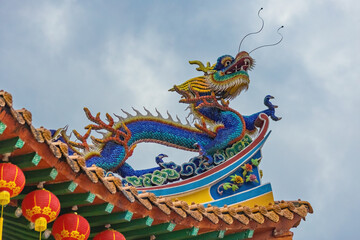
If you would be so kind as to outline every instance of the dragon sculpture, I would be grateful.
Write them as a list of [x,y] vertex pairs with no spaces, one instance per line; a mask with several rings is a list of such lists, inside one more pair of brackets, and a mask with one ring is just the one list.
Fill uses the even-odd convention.
[[[84,108],[87,117],[92,123],[84,128],[88,130],[83,136],[73,129],[73,132],[78,141],[72,141],[66,134],[66,128],[61,131],[63,139],[75,153],[84,156],[87,166],[95,165],[107,171],[113,171],[119,174],[124,178],[134,176],[138,177],[153,173],[159,170],[170,169],[177,169],[174,179],[179,179],[178,173],[183,172],[182,179],[191,176],[186,172],[189,165],[183,164],[182,168],[172,162],[164,163],[162,159],[167,156],[161,153],[156,159],[157,167],[141,170],[135,170],[125,162],[132,154],[137,144],[143,142],[151,142],[189,151],[199,152],[199,156],[190,160],[188,164],[196,166],[206,170],[214,164],[219,164],[219,160],[220,153],[233,146],[237,147],[241,143],[243,147],[250,135],[256,131],[256,121],[259,115],[264,113],[276,121],[282,119],[275,116],[275,106],[270,103],[272,96],[268,95],[263,99],[267,109],[249,116],[244,116],[229,107],[229,101],[233,99],[243,91],[248,89],[250,81],[248,73],[254,66],[254,61],[248,52],[240,51],[241,44],[247,36],[258,33],[263,29],[264,21],[260,16],[261,8],[257,14],[263,23],[259,31],[247,34],[240,43],[238,52],[236,56],[224,55],[218,58],[216,63],[212,65],[207,61],[206,65],[199,61],[190,61],[190,64],[198,64],[197,70],[203,72],[203,76],[196,77],[186,81],[182,84],[173,86],[169,91],[176,92],[181,95],[180,103],[187,104],[196,122],[192,127],[187,120],[187,124],[182,124],[180,120],[174,121],[169,114],[167,119],[163,118],[159,112],[156,117],[146,109],[147,114],[145,115],[134,109],[135,116],[123,111],[127,116],[123,117],[116,115],[118,121],[114,120],[112,116],[106,114],[107,123],[100,119],[100,112],[94,117],[88,109]],[[104,130],[102,139],[90,135],[94,131]],[[279,33],[280,27],[277,32],[281,37],[280,41],[274,44],[260,46],[250,52],[263,47],[276,45],[281,42],[283,36]],[[90,136],[92,144],[87,142]]]
[[[132,154],[137,144],[141,142],[152,142],[189,151],[199,152],[201,157],[206,160],[208,164],[212,164],[214,154],[234,144],[242,139],[246,133],[255,131],[255,122],[260,113],[265,113],[276,121],[281,119],[275,116],[275,106],[270,103],[271,95],[266,96],[264,102],[268,109],[249,116],[244,116],[229,107],[229,100],[233,99],[248,88],[250,82],[248,73],[253,67],[254,61],[247,52],[243,51],[237,54],[235,58],[229,55],[225,55],[218,58],[216,64],[210,66],[209,62],[205,65],[199,61],[190,61],[190,63],[198,65],[197,71],[202,71],[204,75],[189,80],[180,85],[176,85],[169,90],[181,94],[181,102],[189,105],[191,112],[197,121],[194,126],[182,124],[179,120],[175,121],[169,116],[166,120],[159,115],[154,117],[148,110],[146,116],[135,110],[136,116],[128,114],[125,118],[115,115],[119,119],[116,123],[110,115],[106,113],[107,123],[102,120],[99,113],[94,117],[86,107],[84,110],[89,120],[94,123],[86,126],[87,131],[83,136],[75,130],[73,132],[78,141],[71,141],[64,131],[62,135],[72,150],[76,153],[84,156],[87,166],[95,165],[109,171],[109,170],[119,173],[122,177],[139,176],[162,168],[158,167],[142,170],[135,170],[125,162]],[[90,134],[94,131],[105,130],[103,138],[96,138]],[[161,165],[164,155],[156,160]],[[88,144],[87,140],[91,136],[93,144]]]

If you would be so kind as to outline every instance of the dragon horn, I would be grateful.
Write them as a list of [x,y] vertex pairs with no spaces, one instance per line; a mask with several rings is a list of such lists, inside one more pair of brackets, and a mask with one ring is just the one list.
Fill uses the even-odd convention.
[[200,67],[196,68],[196,70],[201,71],[205,72],[203,73],[208,73],[208,72],[213,70],[213,68],[214,67],[210,66],[210,62],[207,62],[206,67],[204,65],[201,61],[195,60],[191,61],[188,62],[193,65],[194,64],[196,64]]

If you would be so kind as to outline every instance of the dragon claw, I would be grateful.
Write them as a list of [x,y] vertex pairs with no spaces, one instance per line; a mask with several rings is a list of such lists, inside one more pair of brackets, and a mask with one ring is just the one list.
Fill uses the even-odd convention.
[[212,156],[207,154],[205,150],[203,148],[199,143],[195,143],[194,146],[195,148],[196,146],[199,150],[199,154],[206,162],[207,160],[207,164],[211,165],[214,161]]
[[283,118],[281,117],[277,117],[274,115],[272,115],[270,116],[272,120],[277,121],[281,120]]
[[267,95],[264,99],[264,105],[268,107],[268,111],[270,111],[268,115],[270,116],[272,120],[277,121],[281,120],[282,119],[281,117],[277,117],[275,114],[275,109],[279,107],[277,105],[273,105],[270,101],[270,99],[274,99],[274,97],[270,95]]
[[204,164],[209,166],[210,165],[215,161],[213,160],[212,156],[208,155],[202,155],[203,158],[206,162]]

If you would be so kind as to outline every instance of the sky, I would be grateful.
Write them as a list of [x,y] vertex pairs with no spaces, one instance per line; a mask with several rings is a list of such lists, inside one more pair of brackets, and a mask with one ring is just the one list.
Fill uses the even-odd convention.
[[[261,45],[274,43],[280,38],[275,31],[284,24],[281,34],[285,37],[279,45],[256,50],[250,54],[256,61],[256,66],[250,73],[250,88],[231,102],[230,106],[244,115],[248,115],[264,109],[263,99],[268,93],[275,97],[273,103],[279,106],[276,114],[284,118],[280,121],[270,123],[271,135],[264,147],[261,167],[264,172],[263,182],[271,182],[276,200],[305,200],[310,202],[315,210],[294,230],[296,240],[315,239],[354,239],[358,232],[360,209],[357,205],[360,201],[359,181],[357,177],[360,166],[357,155],[359,147],[359,132],[360,77],[358,65],[360,61],[360,4],[357,0],[269,1],[210,0],[206,1],[183,0],[179,1],[94,1],[19,1],[1,0],[0,5],[0,88],[13,94],[15,109],[25,108],[33,113],[33,126],[56,129],[66,125],[83,133],[83,128],[89,123],[82,109],[86,106],[93,112],[121,114],[121,109],[132,112],[131,106],[140,110],[144,107],[154,112],[156,107],[163,115],[168,111],[182,119],[186,118],[185,105],[178,103],[180,95],[166,90],[200,74],[188,61],[193,60],[214,63],[218,57],[225,54],[236,55],[241,39],[248,33],[258,30],[262,24],[256,13],[263,7],[261,15],[265,21],[264,31],[244,39],[241,50],[249,51]],[[169,155],[169,161],[183,162],[194,155],[151,144],[140,144],[129,162],[135,167],[154,166],[154,157],[161,152]]]

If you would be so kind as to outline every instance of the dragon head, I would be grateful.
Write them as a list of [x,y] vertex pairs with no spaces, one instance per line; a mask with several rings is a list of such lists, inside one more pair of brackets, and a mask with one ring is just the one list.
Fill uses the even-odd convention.
[[194,93],[192,92],[209,93],[213,92],[220,99],[232,99],[241,93],[242,90],[247,90],[250,81],[247,71],[253,69],[254,61],[247,52],[243,51],[237,54],[235,58],[229,55],[223,55],[217,59],[217,63],[212,66],[211,67],[209,61],[205,67],[201,61],[190,61],[190,64],[196,64],[200,66],[196,70],[204,72],[204,76],[194,78],[174,87],[169,91],[175,91],[175,88],[185,92]]
[[254,61],[247,52],[243,51],[237,54],[235,58],[229,55],[225,55],[218,58],[216,64],[213,68],[215,72],[206,76],[206,79],[210,87],[215,93],[218,96],[224,99],[232,99],[239,95],[242,90],[247,90],[250,81],[249,76],[247,71],[252,69],[254,65]]

